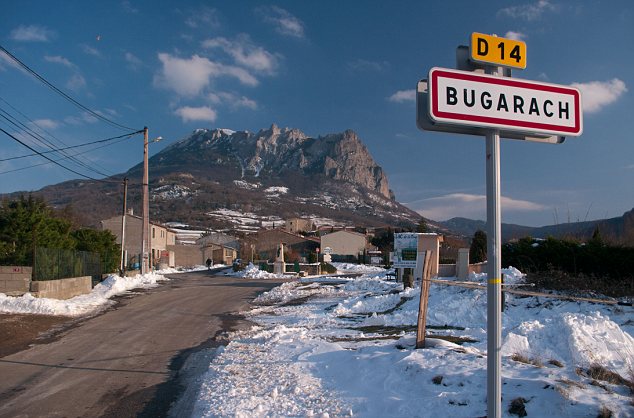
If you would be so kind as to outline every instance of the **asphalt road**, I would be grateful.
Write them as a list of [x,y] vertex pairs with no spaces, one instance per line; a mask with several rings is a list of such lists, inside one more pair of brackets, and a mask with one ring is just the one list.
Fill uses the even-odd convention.
[[188,383],[206,369],[223,332],[249,325],[235,313],[248,308],[250,302],[260,293],[280,284],[281,281],[249,280],[214,276],[207,271],[169,275],[172,280],[166,284],[130,297],[121,298],[115,307],[98,316],[86,320],[63,332],[56,341],[36,346],[0,359],[0,417],[166,417],[174,400],[180,399],[169,415],[174,416],[186,416],[194,392]]

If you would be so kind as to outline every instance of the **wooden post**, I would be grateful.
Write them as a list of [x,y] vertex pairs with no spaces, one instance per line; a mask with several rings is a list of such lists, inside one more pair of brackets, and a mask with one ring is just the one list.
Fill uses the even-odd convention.
[[424,348],[425,346],[426,319],[431,275],[432,267],[432,257],[433,251],[430,250],[425,252],[423,275],[421,283],[421,291],[419,307],[417,330],[416,348]]

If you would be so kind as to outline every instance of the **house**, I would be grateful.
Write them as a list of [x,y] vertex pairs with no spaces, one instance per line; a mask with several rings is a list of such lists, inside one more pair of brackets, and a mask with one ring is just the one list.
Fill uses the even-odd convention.
[[203,260],[211,259],[214,264],[222,264],[231,265],[239,256],[240,244],[237,237],[232,236],[218,232],[211,232],[196,240],[196,244],[202,249]]
[[308,231],[313,231],[315,228],[315,226],[311,219],[295,218],[290,218],[285,221],[285,231],[292,233],[296,233]]
[[357,258],[368,248],[368,243],[366,235],[357,232],[346,230],[341,230],[321,236],[321,250],[324,254],[328,253],[332,255],[333,261],[340,260],[351,259],[352,257]]
[[[173,268],[175,261],[170,259],[168,246],[175,245],[175,240],[176,236],[175,232],[159,224],[150,222],[149,237],[149,247],[150,265],[154,266],[164,262]],[[142,218],[131,213],[127,213],[125,219],[125,242],[126,266],[134,268],[140,263],[142,249]],[[116,236],[116,242],[121,245],[122,225],[122,216],[116,216],[111,218],[101,221],[101,226],[102,230],[109,230],[112,234]]]
[[261,259],[267,259],[271,260],[275,259],[278,248],[280,243],[284,243],[288,252],[293,253],[299,257],[307,259],[310,253],[316,253],[320,245],[319,238],[305,237],[279,229],[272,229],[270,230],[261,230],[249,239],[253,247],[254,252],[258,254]]

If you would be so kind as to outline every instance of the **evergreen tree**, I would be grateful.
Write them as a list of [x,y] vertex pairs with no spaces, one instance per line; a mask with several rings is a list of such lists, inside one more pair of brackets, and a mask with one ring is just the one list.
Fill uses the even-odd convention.
[[475,263],[486,261],[487,257],[487,237],[485,232],[481,230],[477,230],[475,233],[471,243],[469,254],[470,262]]
[[420,233],[426,233],[431,232],[429,227],[425,219],[421,217],[421,218],[417,226],[417,232]]

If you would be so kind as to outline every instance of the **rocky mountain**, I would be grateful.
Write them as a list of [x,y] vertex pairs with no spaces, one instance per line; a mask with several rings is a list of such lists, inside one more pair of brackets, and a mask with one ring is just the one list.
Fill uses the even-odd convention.
[[[376,163],[357,135],[351,131],[312,138],[297,129],[281,128],[274,125],[256,133],[218,129],[199,129],[150,158],[150,219],[162,222],[178,222],[209,228],[249,231],[281,222],[290,217],[310,217],[316,219],[318,224],[374,226],[414,226],[421,216],[396,202],[383,169]],[[41,195],[51,204],[58,207],[70,206],[84,224],[97,225],[100,220],[120,214],[122,205],[122,187],[119,183],[124,176],[129,177],[128,207],[141,214],[141,193],[142,163],[123,174],[109,178],[110,182],[72,181],[46,187],[35,193]]]

